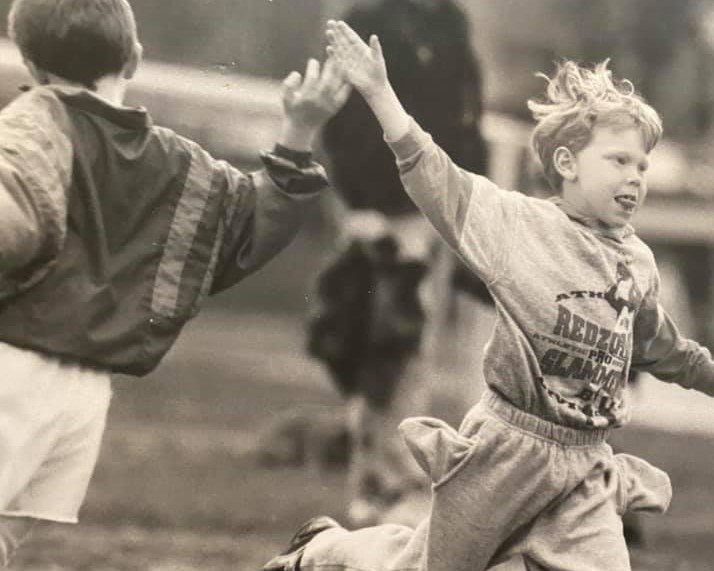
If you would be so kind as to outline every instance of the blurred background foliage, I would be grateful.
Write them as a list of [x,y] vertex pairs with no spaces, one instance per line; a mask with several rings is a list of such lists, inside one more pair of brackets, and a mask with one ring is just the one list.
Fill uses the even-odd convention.
[[[459,0],[472,25],[473,44],[485,71],[487,107],[491,109],[527,118],[526,99],[539,93],[543,83],[534,74],[539,71],[550,72],[556,59],[566,57],[592,62],[610,57],[616,74],[629,78],[662,113],[668,138],[685,142],[709,138],[714,104],[714,1],[705,0]],[[322,57],[324,20],[339,16],[354,5],[375,0],[171,0],[132,0],[147,59],[279,78],[293,69],[300,69],[308,56]],[[0,0],[0,17],[4,20],[11,1]]]

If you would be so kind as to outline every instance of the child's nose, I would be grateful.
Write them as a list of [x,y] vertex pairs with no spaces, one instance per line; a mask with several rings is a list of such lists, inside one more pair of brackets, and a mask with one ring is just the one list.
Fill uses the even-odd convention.
[[639,170],[635,170],[628,173],[627,181],[628,185],[635,186],[639,188],[643,183],[644,175]]

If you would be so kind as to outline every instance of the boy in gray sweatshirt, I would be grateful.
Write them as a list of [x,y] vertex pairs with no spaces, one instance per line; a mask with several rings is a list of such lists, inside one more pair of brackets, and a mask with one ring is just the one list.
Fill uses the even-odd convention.
[[605,62],[591,69],[564,61],[548,83],[544,100],[528,102],[537,122],[531,142],[557,195],[548,201],[499,188],[489,180],[460,169],[407,114],[389,84],[378,39],[372,35],[368,46],[343,22],[328,23],[329,50],[375,114],[392,149],[407,193],[469,268],[486,283],[496,302],[497,322],[485,351],[484,372],[487,388],[481,401],[467,414],[457,434],[437,419],[408,419],[401,425],[408,446],[433,480],[431,515],[414,531],[392,526],[347,532],[324,518],[311,521],[296,535],[287,553],[269,563],[266,569],[320,569],[480,571],[520,552],[530,568],[581,571],[626,571],[631,568],[620,516],[636,494],[649,499],[644,508],[665,509],[671,493],[667,476],[637,458],[614,455],[606,440],[610,431],[631,419],[627,382],[630,367],[714,396],[714,363],[707,349],[683,337],[658,301],[660,281],[652,252],[635,234],[629,223],[645,199],[649,155],[663,133],[660,118],[627,81],[614,82]]

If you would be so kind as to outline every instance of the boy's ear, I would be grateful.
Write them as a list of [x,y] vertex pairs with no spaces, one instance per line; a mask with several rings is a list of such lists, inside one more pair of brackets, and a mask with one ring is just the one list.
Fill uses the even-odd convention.
[[567,147],[561,146],[556,148],[553,154],[553,163],[556,170],[564,180],[573,181],[577,178],[577,167],[574,155]]
[[134,45],[134,48],[131,55],[129,60],[125,66],[123,72],[123,77],[126,79],[131,79],[135,74],[137,70],[143,55],[143,48],[142,44],[137,41]]

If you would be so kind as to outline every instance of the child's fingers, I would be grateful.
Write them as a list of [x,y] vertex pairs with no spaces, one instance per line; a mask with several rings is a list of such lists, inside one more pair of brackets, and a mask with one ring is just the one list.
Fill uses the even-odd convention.
[[326,48],[328,55],[335,59],[342,66],[352,58],[353,54],[349,49],[349,46],[335,37]]
[[326,46],[326,52],[328,56],[327,61],[330,61],[331,73],[343,82],[348,81],[348,73],[347,71],[350,66],[348,60],[333,46]]
[[[334,27],[325,33],[330,41],[331,45],[342,53],[346,53],[355,47],[353,42],[347,32],[350,28],[343,22],[337,22]],[[362,40],[357,36],[358,40]]]
[[334,31],[328,28],[325,32],[325,36],[328,42],[328,46],[326,47],[333,47],[333,49],[336,42],[336,35]]
[[333,50],[338,48],[340,44],[340,34],[336,26],[331,27],[333,28],[329,28],[325,31],[325,35],[328,42],[328,47],[331,47]]
[[349,86],[346,81],[339,64],[334,57],[328,57],[324,63],[321,77],[319,87],[322,91],[330,92],[333,98],[337,101],[340,106],[339,99],[341,91],[346,87],[349,95]]
[[337,23],[335,20],[328,20],[326,24],[325,33],[329,38],[330,35],[334,35]]
[[349,25],[342,21],[337,23],[336,29],[338,37],[342,37],[348,44],[358,48],[364,46],[366,46],[364,41],[362,39]]
[[331,84],[332,83],[340,80],[341,76],[339,69],[335,61],[334,57],[328,57],[323,65],[322,72],[319,84],[321,88]]
[[283,84],[284,88],[290,91],[298,90],[302,82],[302,77],[300,73],[296,71],[293,71],[284,79]]
[[309,58],[306,67],[304,79],[303,84],[304,87],[309,87],[313,85],[318,81],[320,74],[320,65],[318,61],[313,58]]
[[378,59],[383,59],[382,48],[377,35],[372,34],[369,39],[369,46],[372,51],[374,57]]
[[339,22],[334,20],[328,20],[326,25],[325,34],[329,40],[334,41],[337,35],[341,33],[339,30]]
[[352,88],[351,84],[347,83],[343,83],[336,93],[334,97],[335,103],[338,108],[343,106],[342,105],[346,102],[349,97]]

